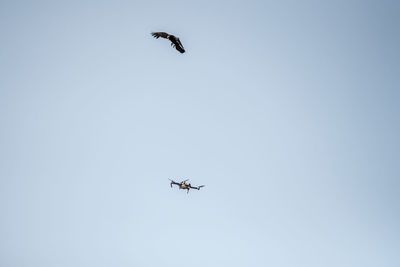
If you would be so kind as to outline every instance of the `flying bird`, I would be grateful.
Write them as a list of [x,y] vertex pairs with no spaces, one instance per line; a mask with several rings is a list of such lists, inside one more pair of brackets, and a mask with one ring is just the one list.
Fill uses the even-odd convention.
[[179,38],[173,35],[167,34],[169,33],[161,32],[152,32],[151,35],[155,38],[157,39],[161,37],[167,39],[171,41],[171,46],[172,46],[181,53],[184,53],[185,51],[185,50]]

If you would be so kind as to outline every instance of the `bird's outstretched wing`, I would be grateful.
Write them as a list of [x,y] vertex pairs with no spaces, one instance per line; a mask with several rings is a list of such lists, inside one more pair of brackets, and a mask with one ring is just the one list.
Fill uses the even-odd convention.
[[164,32],[152,32],[151,35],[155,38],[157,39],[161,37],[161,38],[165,38],[167,39],[169,38],[169,34],[168,34]]
[[179,40],[178,38],[178,42],[175,44],[174,42],[173,45],[176,49],[178,51],[181,53],[184,53],[185,51],[182,45]]
[[181,43],[179,38],[176,38],[177,45],[181,47],[182,49],[183,47],[182,43]]
[[181,53],[184,53],[185,51],[185,50],[179,38],[172,35],[170,35],[168,39],[171,41],[171,45],[177,50]]

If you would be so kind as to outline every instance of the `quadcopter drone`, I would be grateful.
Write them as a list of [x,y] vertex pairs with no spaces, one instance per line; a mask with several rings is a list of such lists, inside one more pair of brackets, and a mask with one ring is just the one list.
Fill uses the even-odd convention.
[[187,192],[188,194],[190,189],[194,189],[201,190],[199,189],[205,186],[203,185],[197,186],[193,186],[189,183],[187,183],[188,179],[178,183],[179,182],[172,181],[174,180],[168,179],[171,181],[170,184],[170,185],[172,189],[172,185],[178,185],[179,189],[187,190]]

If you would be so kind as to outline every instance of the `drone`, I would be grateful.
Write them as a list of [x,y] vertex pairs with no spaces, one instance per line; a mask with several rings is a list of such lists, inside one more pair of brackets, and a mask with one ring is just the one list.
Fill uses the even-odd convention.
[[178,183],[179,182],[172,181],[174,180],[169,179],[170,181],[170,185],[172,189],[172,185],[178,185],[179,187],[179,189],[187,190],[187,192],[188,194],[190,189],[194,189],[201,190],[199,189],[205,186],[203,185],[197,186],[193,186],[189,183],[187,183],[188,179]]

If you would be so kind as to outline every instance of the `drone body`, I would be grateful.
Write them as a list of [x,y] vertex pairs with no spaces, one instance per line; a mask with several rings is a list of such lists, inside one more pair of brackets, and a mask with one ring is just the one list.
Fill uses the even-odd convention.
[[170,179],[171,182],[170,183],[171,189],[172,187],[172,185],[178,185],[179,189],[187,190],[187,192],[188,194],[190,189],[194,189],[201,190],[199,189],[205,186],[203,185],[197,186],[193,186],[189,183],[186,182],[189,180],[185,180],[181,182],[178,182],[180,183],[174,181]]

